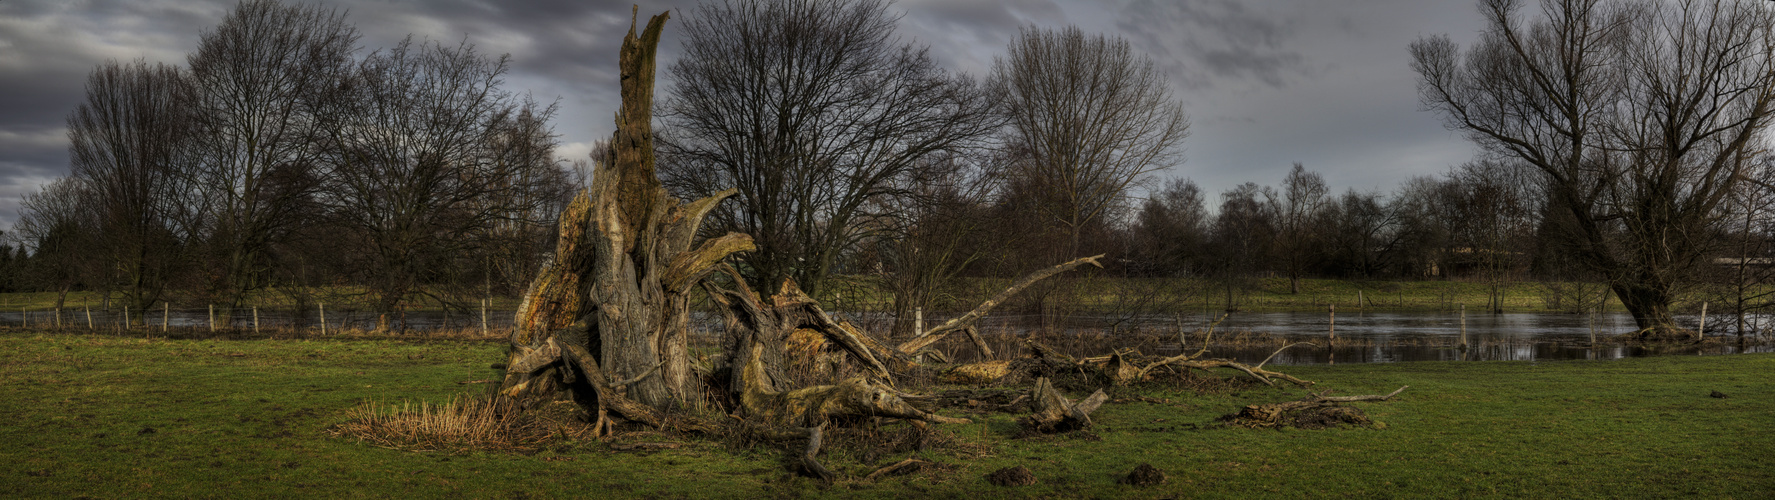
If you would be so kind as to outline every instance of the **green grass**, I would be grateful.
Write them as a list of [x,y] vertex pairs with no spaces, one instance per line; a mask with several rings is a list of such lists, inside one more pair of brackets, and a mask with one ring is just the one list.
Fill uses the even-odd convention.
[[[1170,403],[1115,402],[1098,411],[1096,435],[1014,439],[1013,415],[989,414],[979,423],[943,427],[977,448],[925,453],[950,469],[868,483],[851,478],[829,485],[787,474],[782,453],[772,449],[733,450],[713,441],[690,440],[684,448],[643,453],[617,452],[596,441],[571,443],[533,455],[488,452],[418,453],[384,449],[329,436],[325,430],[363,400],[447,402],[454,395],[486,389],[456,382],[490,378],[503,349],[496,343],[339,340],[162,340],[7,331],[0,336],[0,496],[47,497],[290,497],[739,497],[826,496],[849,497],[1348,497],[1764,497],[1775,488],[1775,355],[1646,358],[1601,362],[1452,362],[1296,367],[1282,369],[1345,394],[1383,393],[1410,384],[1398,401],[1357,404],[1386,427],[1325,430],[1251,430],[1215,427],[1212,419],[1248,404],[1298,398],[1303,390],[1262,388],[1208,396],[1147,387],[1138,392]],[[1041,483],[1013,490],[988,485],[981,476],[1012,464],[1030,468]],[[1164,485],[1140,488],[1115,484],[1116,478],[1146,461],[1170,476]],[[841,453],[826,465],[855,479],[873,467]],[[1731,396],[1725,400],[1707,397],[1715,389]],[[880,466],[904,457],[881,457]]]

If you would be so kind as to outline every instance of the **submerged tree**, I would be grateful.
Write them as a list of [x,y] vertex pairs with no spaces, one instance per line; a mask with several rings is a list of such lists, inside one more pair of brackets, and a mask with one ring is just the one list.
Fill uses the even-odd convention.
[[1542,0],[1540,17],[1523,20],[1521,0],[1483,0],[1480,7],[1488,22],[1476,44],[1463,53],[1445,35],[1421,39],[1410,46],[1422,101],[1486,150],[1521,160],[1537,169],[1550,204],[1565,213],[1550,216],[1569,251],[1610,285],[1647,337],[1681,337],[1669,310],[1677,289],[1718,242],[1716,226],[1743,172],[1764,143],[1762,137],[1775,108],[1775,17],[1762,2],[1723,0],[1644,4],[1598,0]]

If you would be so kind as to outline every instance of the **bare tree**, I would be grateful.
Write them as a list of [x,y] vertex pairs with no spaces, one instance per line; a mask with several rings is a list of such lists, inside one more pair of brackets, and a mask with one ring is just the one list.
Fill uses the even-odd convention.
[[183,180],[194,159],[190,146],[192,133],[191,88],[182,71],[159,63],[151,66],[140,60],[126,65],[111,61],[97,67],[88,78],[85,99],[68,118],[72,177],[78,178],[84,195],[82,203],[97,219],[90,253],[104,263],[108,271],[99,286],[123,293],[129,304],[140,311],[159,301],[185,259],[180,249],[189,238],[188,190]]
[[1411,48],[1422,101],[1488,151],[1522,160],[1538,170],[1552,204],[1570,215],[1554,218],[1572,253],[1606,279],[1647,337],[1678,337],[1669,309],[1677,288],[1717,241],[1712,230],[1741,173],[1759,147],[1775,101],[1775,23],[1763,2],[1719,0],[1645,4],[1591,0],[1543,0],[1539,17],[1526,21],[1518,17],[1521,0],[1484,0],[1480,7],[1488,22],[1478,42],[1464,54],[1445,36],[1420,39]]
[[1370,278],[1383,273],[1406,234],[1402,231],[1400,213],[1391,202],[1372,192],[1360,192],[1352,189],[1348,191],[1329,210],[1327,239],[1330,262],[1334,262],[1333,271],[1345,277]]
[[1277,196],[1272,188],[1248,182],[1222,193],[1222,202],[1212,230],[1213,276],[1220,280],[1225,292],[1226,311],[1237,311],[1239,302],[1238,292],[1249,285],[1248,281],[1259,271],[1268,267],[1262,260],[1270,251],[1276,233],[1274,205],[1266,201]]
[[1775,159],[1765,155],[1743,173],[1743,178],[1730,204],[1731,212],[1727,226],[1730,241],[1720,262],[1725,264],[1725,275],[1727,311],[1733,315],[1736,333],[1742,342],[1746,333],[1754,330],[1760,333],[1767,327],[1759,324],[1749,315],[1756,311],[1766,311],[1775,306],[1775,291],[1766,286],[1775,278],[1775,238]]
[[999,216],[991,211],[990,202],[998,185],[989,161],[947,156],[932,160],[954,162],[953,166],[932,169],[949,173],[945,176],[910,188],[916,195],[882,200],[895,205],[881,207],[880,224],[892,227],[871,245],[878,266],[877,271],[893,295],[892,308],[895,320],[890,335],[895,338],[904,338],[915,333],[915,310],[932,310],[944,288],[954,284],[952,279],[981,259],[989,257],[998,249],[989,235]]
[[474,253],[512,214],[537,214],[551,198],[517,193],[558,167],[552,158],[553,136],[545,126],[555,107],[543,107],[499,89],[508,58],[486,58],[465,43],[452,47],[431,42],[415,44],[409,39],[393,48],[368,55],[358,66],[338,107],[338,125],[329,131],[328,184],[320,195],[332,220],[363,246],[361,269],[380,312],[398,311],[411,294],[449,301],[423,285],[444,280],[451,269],[480,268],[484,262],[459,262],[460,256]]
[[785,278],[793,278],[815,296],[844,255],[877,234],[878,226],[861,222],[875,218],[873,199],[916,195],[910,188],[937,180],[948,163],[924,160],[939,153],[965,148],[994,128],[988,101],[970,79],[950,75],[936,65],[923,47],[901,43],[893,33],[896,20],[883,0],[812,1],[806,0],[725,1],[702,3],[684,23],[684,55],[667,69],[672,81],[660,113],[670,130],[661,134],[662,182],[680,196],[703,197],[731,187],[739,188],[738,203],[724,205],[711,215],[710,235],[733,230],[753,235],[760,250],[744,256],[749,280],[762,289],[773,289]]
[[1130,231],[1134,249],[1131,258],[1137,262],[1136,273],[1154,276],[1175,277],[1198,273],[1206,267],[1205,257],[1208,232],[1212,221],[1206,209],[1203,193],[1194,182],[1184,178],[1174,178],[1144,202]]
[[68,293],[83,282],[94,282],[106,267],[89,253],[100,241],[96,207],[88,203],[98,201],[89,194],[80,177],[62,177],[44,185],[39,191],[25,195],[21,203],[20,218],[14,228],[21,247],[33,249],[32,261],[24,279],[32,288],[50,290],[56,293],[55,309],[63,307]]
[[317,164],[325,131],[330,128],[325,107],[348,72],[358,34],[339,11],[310,5],[289,7],[276,0],[244,0],[217,27],[201,34],[197,51],[188,57],[195,98],[193,103],[202,132],[195,135],[203,158],[190,173],[205,208],[202,229],[214,270],[212,282],[204,284],[224,305],[239,306],[245,292],[270,283],[268,250],[289,236],[296,226],[313,221],[296,209],[318,188]]
[[1506,289],[1527,267],[1527,252],[1539,221],[1536,208],[1538,197],[1526,175],[1526,168],[1498,161],[1480,160],[1463,165],[1449,173],[1440,202],[1450,205],[1448,211],[1453,214],[1448,223],[1454,247],[1449,250],[1473,270],[1489,289],[1487,310],[1501,313]]
[[1023,29],[1002,58],[996,58],[987,86],[1001,103],[1001,111],[1010,124],[1004,141],[1018,158],[1010,175],[1032,181],[1044,202],[1039,216],[1067,231],[1071,241],[1064,251],[1077,254],[1083,229],[1123,201],[1130,187],[1146,178],[1149,173],[1169,167],[1181,159],[1179,146],[1189,130],[1182,106],[1170,97],[1166,78],[1147,57],[1135,55],[1125,39],[1086,35],[1075,26],[1056,31],[1032,27]]
[[1276,240],[1274,247],[1276,258],[1290,283],[1290,293],[1298,294],[1300,281],[1314,258],[1320,254],[1319,250],[1323,247],[1323,226],[1329,203],[1327,186],[1322,176],[1315,172],[1306,171],[1301,163],[1296,162],[1284,179],[1280,196],[1269,200],[1274,205]]

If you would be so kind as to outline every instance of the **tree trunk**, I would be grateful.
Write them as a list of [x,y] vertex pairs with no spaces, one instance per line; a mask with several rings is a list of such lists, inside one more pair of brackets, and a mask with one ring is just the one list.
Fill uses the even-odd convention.
[[[654,173],[650,112],[655,48],[668,13],[654,16],[638,38],[632,28],[624,41],[620,58],[623,102],[612,143],[613,161],[595,170],[590,187],[575,198],[561,214],[557,252],[541,268],[520,305],[511,337],[512,352],[503,389],[509,395],[557,395],[568,393],[595,398],[595,409],[614,408],[632,420],[648,421],[648,416],[635,413],[695,404],[701,401],[701,381],[692,376],[688,345],[688,294],[725,256],[754,249],[746,235],[730,234],[691,246],[705,214],[736,191],[730,190],[686,204],[668,197]],[[600,376],[574,376],[574,365],[585,371],[597,366]]]
[[1670,294],[1664,288],[1642,283],[1622,281],[1617,280],[1610,285],[1625,308],[1634,318],[1641,340],[1678,340],[1688,338],[1675,323],[1670,311]]

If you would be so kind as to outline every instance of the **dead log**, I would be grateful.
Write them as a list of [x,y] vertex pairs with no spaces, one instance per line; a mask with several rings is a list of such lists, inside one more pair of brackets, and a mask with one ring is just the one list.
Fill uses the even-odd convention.
[[[1238,413],[1221,417],[1229,425],[1251,428],[1271,428],[1289,426],[1297,426],[1302,422],[1336,422],[1364,424],[1369,421],[1354,409],[1340,407],[1339,403],[1366,401],[1388,401],[1410,386],[1403,386],[1387,395],[1373,395],[1326,397],[1328,391],[1312,394],[1300,400],[1244,406]],[[1332,410],[1324,415],[1313,414],[1324,410]],[[1316,426],[1326,426],[1321,423]]]
[[1047,378],[1038,378],[1030,394],[1035,410],[1033,414],[1019,421],[1024,427],[1042,433],[1056,433],[1089,428],[1092,424],[1089,415],[1110,398],[1101,390],[1097,390],[1087,397],[1076,402],[1068,399],[1051,385]]

